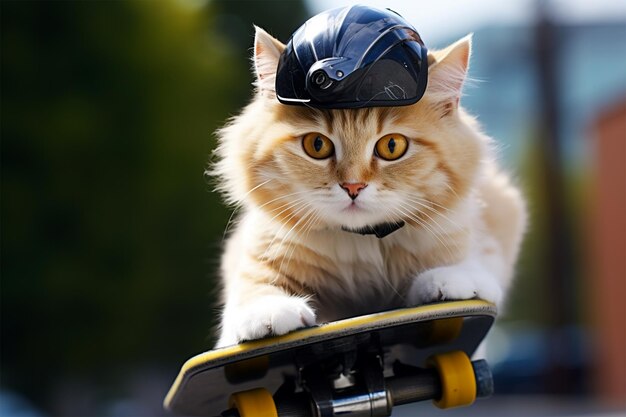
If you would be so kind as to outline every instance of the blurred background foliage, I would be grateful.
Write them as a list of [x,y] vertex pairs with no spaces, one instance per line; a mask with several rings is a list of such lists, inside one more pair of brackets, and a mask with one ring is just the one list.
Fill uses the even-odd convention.
[[[218,313],[218,258],[230,210],[222,205],[205,173],[216,141],[212,132],[250,99],[252,78],[250,59],[255,23],[283,41],[309,16],[335,4],[335,0],[315,1],[144,0],[140,1],[0,1],[1,37],[1,285],[0,416],[12,403],[14,416],[65,415],[162,415],[161,401],[180,366],[187,357],[211,347]],[[549,391],[550,380],[537,382],[551,345],[540,341],[571,327],[584,336],[563,337],[568,353],[554,351],[551,355],[571,360],[573,386],[567,393],[589,392],[590,343],[585,328],[591,325],[589,231],[595,189],[589,142],[581,140],[582,109],[588,109],[585,129],[603,108],[626,98],[626,59],[612,49],[626,41],[626,25],[622,22],[560,26],[559,39],[569,41],[570,53],[560,55],[563,90],[566,167],[563,181],[569,267],[567,281],[567,322],[553,323],[555,294],[548,292],[551,260],[546,179],[548,167],[541,165],[543,132],[536,113],[542,108],[535,88],[532,27],[506,24],[476,29],[472,74],[485,83],[470,90],[463,103],[484,123],[487,132],[499,139],[506,164],[514,169],[530,201],[531,227],[520,261],[518,279],[501,323],[526,326],[534,331],[508,341],[512,367],[500,389],[510,392]],[[417,14],[416,26],[444,27],[430,20],[428,10],[406,4],[392,8]],[[451,28],[435,47],[441,47],[465,34]],[[585,61],[587,44],[598,45],[596,61]],[[593,70],[600,76],[578,81]]]
[[130,370],[167,362],[179,364],[188,355],[210,348],[215,315],[217,257],[228,214],[203,172],[216,142],[211,132],[248,100],[251,89],[248,52],[253,40],[252,20],[285,37],[307,16],[303,5],[295,2],[281,14],[266,3],[215,1],[207,5],[172,1],[30,2],[2,2],[2,384],[25,394],[42,408],[58,414],[65,406],[51,403],[63,381],[86,381],[105,392],[107,387],[119,396]]

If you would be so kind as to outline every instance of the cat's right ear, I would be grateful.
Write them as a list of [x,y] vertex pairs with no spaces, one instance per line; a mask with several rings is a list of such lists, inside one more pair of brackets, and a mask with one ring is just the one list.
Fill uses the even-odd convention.
[[261,28],[255,25],[254,57],[253,57],[256,79],[256,85],[260,93],[271,96],[275,96],[275,78],[280,56],[286,46],[270,35]]

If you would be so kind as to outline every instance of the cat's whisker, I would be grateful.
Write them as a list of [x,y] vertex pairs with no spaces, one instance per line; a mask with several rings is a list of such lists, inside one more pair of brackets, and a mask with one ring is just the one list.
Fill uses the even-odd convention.
[[[411,226],[419,230],[419,228],[426,231],[438,241],[442,248],[446,250],[451,259],[455,258],[454,254],[452,250],[446,242],[442,240],[437,233],[430,228],[427,224],[422,221],[418,219],[413,220],[417,223],[419,227],[412,225]],[[441,256],[441,254],[438,255]]]
[[[417,223],[438,240],[438,241],[448,252],[452,259],[456,258],[455,257],[453,252],[449,245],[441,238],[442,234],[438,233],[426,222],[414,215],[410,211],[414,208],[403,205],[401,205],[402,209],[398,209],[406,216],[410,219]],[[404,209],[409,211],[402,210]]]
[[[279,268],[279,274],[281,274],[284,261],[287,259],[287,268],[289,265],[289,263],[297,245],[295,243],[292,238],[290,242],[289,237],[292,232],[296,235],[304,233],[305,230],[307,237],[310,230],[314,224],[320,217],[317,210],[313,207],[310,207],[308,211],[296,223],[287,234],[283,237],[282,241],[286,241],[288,246],[285,252],[283,259]],[[299,222],[311,215],[309,218],[301,228],[302,230],[298,232],[297,227]]]
[[410,192],[402,190],[398,190],[399,193],[406,197],[410,199],[416,199],[423,202],[433,206],[435,206],[445,211],[447,211],[451,213],[453,213],[456,211],[448,207],[444,206],[435,202],[422,197],[416,195],[412,192]]
[[456,191],[453,187],[446,183],[445,185],[446,187],[455,197],[460,199],[460,197]]
[[447,207],[438,204],[426,199],[412,195],[407,193],[403,196],[409,201],[417,203],[428,209],[437,213],[443,216],[443,213],[436,208],[438,208],[451,214],[457,213],[455,211]]
[[[302,231],[300,232],[296,231],[295,234],[297,235],[300,233],[306,233],[302,240],[306,240],[308,236],[309,232],[312,227],[313,223],[319,218],[316,213],[316,211],[313,207],[303,218],[311,214],[311,216],[305,223],[302,227]],[[289,262],[291,262],[291,258],[293,255],[297,246],[293,241],[287,244],[291,244],[291,253],[287,252],[287,257],[286,255],[287,263],[286,267],[289,267]],[[282,262],[281,264],[281,270],[282,268]]]
[[[270,211],[270,213],[279,209],[283,207],[288,206],[270,219],[271,222],[278,217],[286,211],[290,210],[294,210],[283,222],[278,230],[274,235],[261,258],[266,259],[267,254],[273,245],[275,240],[279,237],[280,233],[292,218],[296,216],[307,204],[304,198],[300,198],[286,203]],[[294,194],[298,194],[301,192],[293,193]],[[302,205],[302,207],[298,206]]]
[[[231,227],[232,221],[236,213],[243,207],[243,203],[238,203],[233,210],[229,218],[222,237],[222,243],[225,239],[227,234]],[[242,201],[251,194],[251,193],[272,181],[275,178],[270,178],[265,181],[257,185],[244,194],[240,201]],[[281,198],[289,196],[300,193],[301,192],[293,193],[273,199],[267,202],[260,206],[261,208],[268,204]]]
[[[300,213],[303,209],[307,208],[307,204],[304,200],[304,198],[301,198],[295,201],[299,204],[296,204],[291,208],[299,207],[290,214],[283,222],[278,230],[274,235],[272,239],[268,245],[264,253],[261,257],[261,259],[267,259],[267,255],[270,250],[273,246],[277,238],[279,238],[281,232],[288,223],[292,219]],[[285,241],[285,238],[289,233],[289,232],[281,239]],[[299,219],[294,227],[298,224],[298,222],[303,219]],[[303,206],[298,207],[301,204]]]
[[243,201],[253,192],[259,188],[265,185],[274,179],[275,178],[270,178],[265,181],[257,185],[251,189],[246,192],[243,196],[239,197],[237,202],[234,203],[235,209],[236,210],[242,207],[243,205]]
[[299,205],[297,204],[303,203],[304,199],[300,198],[295,200],[285,202],[277,206],[272,209],[267,211],[269,213],[273,213],[279,210],[281,210],[280,212],[276,214],[271,218],[269,220],[271,221],[275,219],[281,215],[283,213],[293,207]]
[[439,215],[444,216],[444,214],[440,211],[434,208],[436,207],[451,214],[457,213],[456,211],[448,207],[439,204],[427,199],[420,197],[408,192],[401,192],[402,196],[406,199],[410,201],[421,205],[438,214]]
[[222,239],[222,243],[223,245],[227,234],[230,229],[232,222],[233,224],[233,219],[236,213],[240,210],[242,206],[240,205],[239,205],[235,207],[234,208],[227,222],[227,224],[223,233]]
[[[423,203],[416,200],[409,200],[416,204],[429,210],[435,214],[433,215],[439,216],[450,223],[451,225],[455,227],[460,231],[466,232],[463,227],[451,219],[447,216],[435,209]],[[417,211],[430,219],[434,224],[438,226],[440,230],[444,231],[443,227],[432,217],[426,213],[422,210],[417,209]]]
[[257,185],[248,191],[242,198],[243,201],[249,194],[250,194],[259,188],[265,185],[271,181],[273,180],[273,178],[269,178],[269,179]]
[[[456,228],[455,232],[463,234],[465,238],[469,238],[474,243],[474,236],[468,228],[463,226],[456,222],[451,219],[439,211],[433,208],[426,205],[425,207],[429,209],[434,213],[442,218],[447,221]],[[421,202],[413,200],[409,198],[412,202],[420,205],[425,206]],[[442,229],[440,225],[433,219],[432,221],[441,229]],[[427,214],[418,209],[419,212],[425,215]],[[452,213],[455,213],[455,211],[447,209]],[[428,200],[422,199],[424,201],[430,203]]]
[[260,209],[265,207],[275,201],[289,197],[301,194],[305,194],[308,192],[305,190],[303,191],[299,191],[287,194],[284,194],[267,201],[261,205],[256,208]]
[[[430,201],[419,197],[413,196],[407,193],[405,196],[406,199],[411,202],[419,205],[431,211],[431,212],[447,221],[452,225],[456,227],[461,231],[465,231],[465,228],[440,211],[430,206],[435,205],[442,208],[451,213],[455,213],[455,211],[449,209]],[[430,218],[427,214],[420,210],[419,211]]]
[[[276,214],[271,218],[269,220],[270,223],[287,211],[295,209],[300,205],[305,205],[304,199],[301,198],[296,200],[285,203],[268,212],[272,213],[275,211],[279,210],[284,207],[280,212]],[[292,213],[286,218],[285,222],[287,222],[297,214],[297,211]],[[277,234],[275,234],[270,245],[278,235],[286,223],[283,223],[279,229]]]
[[[280,212],[276,214],[268,220],[271,222],[287,211],[297,208],[300,204],[304,205],[304,198],[294,200],[285,203],[268,212],[271,213],[278,210],[283,208]],[[285,221],[274,235],[263,254],[261,255],[261,259],[266,259],[268,251],[272,247],[273,243],[288,221],[296,215],[297,211],[291,213],[286,219]]]
[[[299,223],[308,217],[312,213],[314,209],[308,208],[308,210],[292,227],[283,238],[282,241],[286,242],[287,246],[280,265],[278,269],[278,275],[287,275],[283,273],[283,265],[286,259],[288,260],[287,266],[289,266],[290,259],[293,253],[290,254],[289,252],[293,245],[295,251],[295,243],[293,240],[289,241],[290,234],[295,230]],[[296,230],[295,232],[296,236],[298,233]],[[307,208],[306,206],[302,208]]]
[[284,221],[279,228],[268,245],[265,251],[261,257],[261,259],[267,259],[268,251],[272,248],[274,243],[279,236],[282,231],[289,221],[305,208],[306,208],[306,203],[303,198],[301,198],[286,204],[290,206],[288,207],[273,217],[270,221],[274,220],[284,212],[291,209],[295,209]]
[[[424,220],[422,220],[423,227],[429,227],[432,232],[438,236],[442,237],[442,238],[450,235],[450,232],[446,230],[434,219],[427,214],[420,210],[416,209],[418,213],[427,217],[430,221],[430,223]],[[449,241],[454,245],[457,250],[459,249],[459,244],[454,240]],[[439,230],[438,234],[433,227]],[[409,207],[404,207],[407,208]]]
[[413,197],[418,199],[423,202],[439,208],[443,210],[451,213],[455,213],[456,212],[455,210],[432,201],[424,198],[423,197],[413,196]]

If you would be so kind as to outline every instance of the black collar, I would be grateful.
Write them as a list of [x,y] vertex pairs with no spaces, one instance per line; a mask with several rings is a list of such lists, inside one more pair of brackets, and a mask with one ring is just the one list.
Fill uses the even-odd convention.
[[398,221],[400,222],[388,223],[384,223],[372,226],[366,226],[361,228],[355,229],[350,229],[342,225],[342,230],[349,232],[356,233],[363,235],[370,235],[372,234],[379,238],[383,238],[388,235],[396,231],[405,225],[405,221]]

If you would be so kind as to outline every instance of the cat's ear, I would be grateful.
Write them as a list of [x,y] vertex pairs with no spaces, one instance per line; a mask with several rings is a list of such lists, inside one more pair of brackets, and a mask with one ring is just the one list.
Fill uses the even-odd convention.
[[256,85],[260,93],[271,95],[275,95],[275,79],[279,58],[285,47],[286,46],[259,27],[254,25],[255,29],[254,54],[253,59],[256,78]]
[[429,64],[429,77],[427,89],[427,93],[432,100],[441,104],[443,112],[442,116],[449,114],[452,110],[457,108],[462,92],[463,85],[466,80],[471,52],[472,34],[470,34],[442,50],[430,53],[428,58]]

